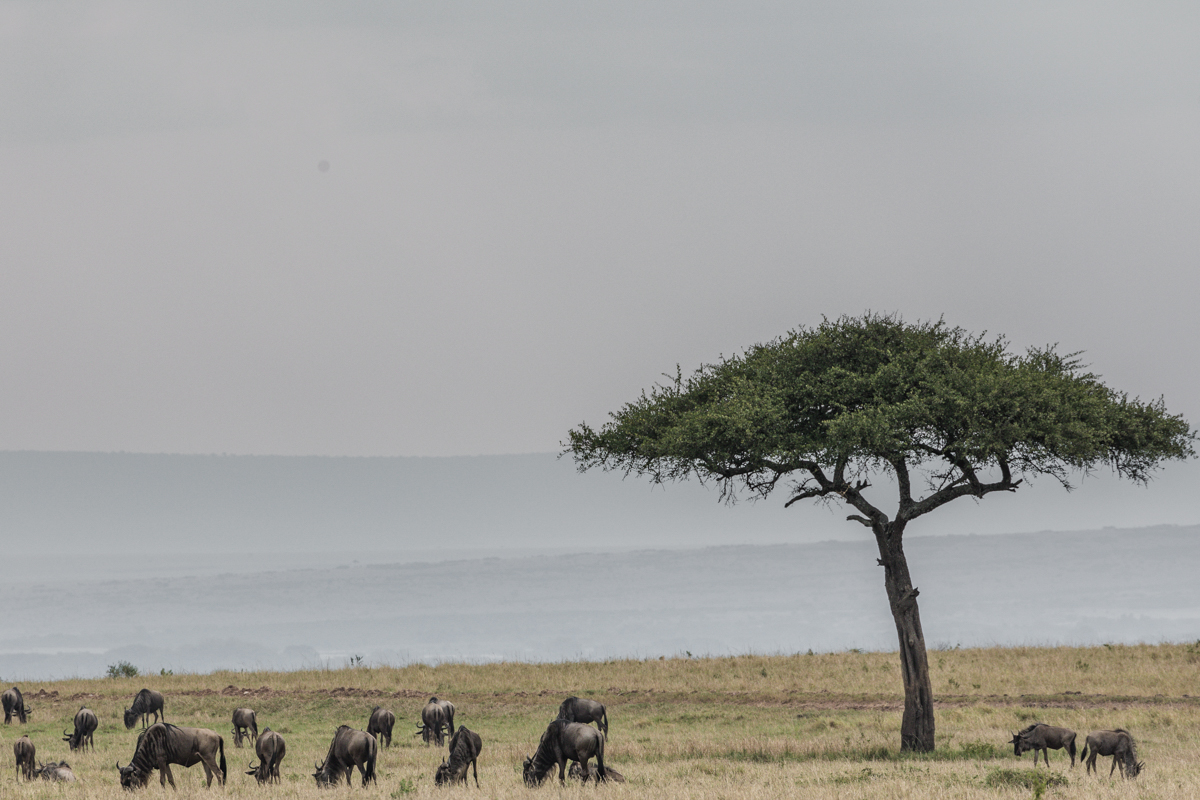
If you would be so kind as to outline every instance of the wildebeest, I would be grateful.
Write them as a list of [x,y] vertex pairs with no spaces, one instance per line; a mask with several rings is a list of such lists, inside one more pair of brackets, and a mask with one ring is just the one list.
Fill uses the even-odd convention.
[[4,724],[11,724],[12,717],[15,713],[20,723],[25,724],[31,711],[24,702],[23,697],[18,688],[14,686],[0,694],[0,704],[3,708],[4,714]]
[[[593,781],[594,782],[598,780],[598,771],[596,765],[589,765],[586,775],[580,763],[572,763],[568,771],[568,777],[583,782]],[[610,766],[606,766],[606,780],[616,782],[622,783],[626,782],[625,777],[620,773]]]
[[583,723],[595,722],[600,731],[605,734],[606,740],[608,735],[608,723],[605,706],[597,701],[572,696],[563,701],[560,706],[557,719]]
[[22,736],[15,741],[13,746],[18,782],[22,775],[27,781],[32,779],[33,773],[36,765],[35,760],[36,749],[28,736]]
[[71,751],[85,748],[89,743],[94,752],[93,734],[98,727],[98,719],[95,713],[82,705],[74,718],[74,733],[64,732],[63,741],[68,742]]
[[153,712],[155,723],[159,722],[161,713],[161,721],[165,723],[164,699],[162,693],[144,688],[135,697],[131,707],[124,710],[124,724],[127,729],[132,729],[137,722],[139,716],[142,717],[143,728],[150,727],[149,716]]
[[373,735],[380,741],[386,740],[385,747],[390,747],[392,739],[392,733],[395,722],[395,713],[376,705],[370,715],[366,732]]
[[267,782],[278,783],[280,779],[280,771],[279,766],[286,753],[286,745],[283,736],[267,727],[257,739],[255,745],[256,753],[260,763],[256,768],[251,762],[248,774],[254,776],[259,784]]
[[238,708],[233,711],[232,720],[233,726],[232,731],[235,747],[239,748],[243,746],[243,738],[250,738],[252,743],[257,741],[258,734],[255,711],[248,708]]
[[67,762],[61,761],[41,765],[35,770],[34,775],[44,780],[59,782],[71,782],[76,781],[76,777]]
[[523,764],[523,778],[526,784],[532,786],[539,785],[554,766],[558,764],[560,783],[565,783],[566,763],[571,760],[578,763],[586,770],[589,758],[596,757],[597,777],[602,782],[607,776],[603,758],[605,739],[600,731],[585,724],[563,720],[554,720],[547,728],[534,755],[526,758]]
[[362,783],[364,787],[376,780],[375,770],[378,747],[376,739],[370,734],[341,725],[332,740],[324,763],[315,765],[317,770],[314,774],[317,784],[322,787],[336,785],[344,773],[348,786],[351,781],[353,770],[357,766],[362,776]]
[[1097,756],[1113,756],[1113,764],[1110,768],[1110,778],[1115,770],[1119,767],[1123,776],[1127,778],[1134,778],[1144,769],[1144,762],[1137,761],[1136,744],[1128,731],[1119,728],[1114,730],[1104,730],[1094,731],[1087,736],[1084,747],[1080,755],[1081,761],[1086,760],[1087,773],[1094,771]]
[[468,765],[472,768],[475,781],[478,789],[477,760],[482,748],[480,736],[466,727],[460,727],[451,739],[449,746],[450,755],[448,761],[444,759],[435,772],[435,785],[439,786],[451,783],[459,783],[466,784],[466,776]]
[[1071,758],[1071,766],[1075,766],[1076,747],[1075,743],[1076,735],[1075,731],[1065,728],[1047,725],[1043,723],[1036,723],[1015,734],[1009,743],[1014,745],[1014,752],[1017,757],[1033,749],[1035,768],[1038,760],[1038,753],[1040,750],[1048,768],[1048,749],[1066,749]]
[[422,710],[422,723],[418,724],[417,734],[421,735],[427,746],[433,740],[439,747],[444,743],[443,732],[443,727],[448,727],[449,733],[452,737],[455,731],[454,722],[455,706],[448,701],[440,700],[434,695],[427,703]]
[[223,750],[223,738],[212,730],[175,726],[161,721],[145,729],[139,734],[135,752],[129,764],[123,768],[117,763],[121,786],[128,790],[145,787],[154,768],[160,770],[160,784],[165,786],[168,780],[174,790],[176,786],[169,765],[174,764],[187,768],[198,763],[203,763],[206,776],[206,786],[210,786],[215,772],[221,785],[225,785],[226,773],[226,761]]

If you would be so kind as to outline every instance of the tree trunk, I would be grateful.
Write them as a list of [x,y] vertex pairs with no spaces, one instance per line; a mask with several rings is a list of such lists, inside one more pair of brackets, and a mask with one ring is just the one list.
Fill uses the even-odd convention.
[[928,752],[934,750],[934,711],[927,655],[916,598],[919,593],[913,586],[902,547],[903,522],[895,521],[887,524],[877,524],[873,526],[880,554],[879,564],[885,568],[885,585],[898,636],[905,696],[905,703],[901,731],[901,750]]

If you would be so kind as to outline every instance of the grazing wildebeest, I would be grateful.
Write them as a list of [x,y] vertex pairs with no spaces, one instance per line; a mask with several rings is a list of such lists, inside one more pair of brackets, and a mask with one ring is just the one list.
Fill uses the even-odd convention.
[[563,701],[560,706],[557,719],[583,723],[595,722],[602,733],[608,736],[608,723],[605,706],[597,701],[572,696]]
[[1015,734],[1009,743],[1014,745],[1014,754],[1019,756],[1032,749],[1034,753],[1034,765],[1037,766],[1038,753],[1040,750],[1048,768],[1048,749],[1066,749],[1071,758],[1071,767],[1075,766],[1076,748],[1075,742],[1076,736],[1075,731],[1065,728],[1052,726],[1041,723],[1036,723]]
[[1134,778],[1144,769],[1144,762],[1137,761],[1136,744],[1128,731],[1119,728],[1114,730],[1104,730],[1094,731],[1087,736],[1080,758],[1086,761],[1087,773],[1096,770],[1095,763],[1097,756],[1113,756],[1113,764],[1110,768],[1110,778],[1115,770],[1119,767],[1123,776],[1127,778]]
[[139,716],[142,717],[143,728],[150,726],[149,715],[153,713],[155,723],[159,722],[161,713],[161,721],[165,722],[164,699],[162,693],[144,688],[135,697],[131,707],[124,710],[124,724],[127,729],[132,729],[137,722]]
[[523,764],[523,779],[528,786],[540,785],[554,765],[558,765],[560,783],[565,783],[566,763],[571,760],[579,763],[586,770],[589,758],[595,757],[597,762],[597,778],[601,781],[606,780],[607,776],[603,758],[605,739],[600,731],[585,724],[563,720],[554,720],[548,727],[542,736],[534,756],[526,758]]
[[252,743],[257,741],[258,734],[255,711],[248,708],[236,708],[233,713],[232,719],[233,727],[232,731],[235,747],[239,748],[243,746],[243,738],[250,738]]
[[[568,777],[583,782],[593,781],[594,782],[598,780],[598,771],[596,765],[589,765],[586,775],[580,763],[572,763],[568,771]],[[606,766],[606,780],[623,783],[627,781],[623,775],[610,766]]]
[[477,788],[479,788],[477,769],[477,759],[481,751],[482,743],[479,735],[465,727],[460,727],[451,739],[449,746],[449,760],[444,759],[435,772],[435,785],[439,786],[451,783],[461,783],[465,786],[468,765],[472,768]]
[[418,724],[417,734],[421,735],[427,745],[434,741],[439,747],[444,743],[443,728],[447,726],[452,737],[455,731],[454,722],[455,706],[448,701],[440,700],[434,695],[427,703],[422,710],[422,723]]
[[27,781],[32,779],[33,773],[36,765],[35,760],[36,749],[28,736],[22,736],[15,741],[13,746],[18,782],[22,775]]
[[94,752],[93,734],[98,727],[98,719],[95,713],[82,705],[74,718],[74,733],[64,732],[63,741],[68,742],[70,750],[84,749],[89,743]]
[[362,784],[365,788],[368,783],[375,782],[376,777],[375,772],[378,744],[374,736],[342,724],[338,729],[332,741],[324,763],[315,765],[317,770],[314,774],[318,787],[335,786],[343,774],[348,785],[350,785],[354,767],[358,768],[362,776]]
[[129,764],[123,768],[117,763],[121,786],[128,790],[145,787],[154,768],[160,770],[160,784],[165,787],[168,780],[174,790],[176,786],[169,765],[174,764],[187,768],[198,763],[203,763],[206,776],[206,786],[210,786],[215,772],[219,783],[224,786],[226,778],[226,762],[223,750],[223,738],[212,730],[186,727],[179,727],[163,722],[158,722],[145,729],[139,734],[135,752]]
[[67,762],[61,761],[41,765],[34,775],[44,780],[59,782],[71,782],[76,781],[76,777]]
[[367,731],[381,741],[386,740],[385,747],[390,747],[392,739],[392,733],[395,722],[395,713],[376,705],[370,714]]
[[10,724],[14,713],[21,724],[27,723],[27,716],[32,713],[25,704],[21,693],[18,688],[14,686],[0,694],[0,703],[4,711],[4,724]]
[[281,735],[267,727],[257,739],[255,749],[260,762],[256,768],[251,762],[248,774],[254,775],[259,785],[265,782],[280,783],[280,771],[279,766],[286,753],[286,743]]

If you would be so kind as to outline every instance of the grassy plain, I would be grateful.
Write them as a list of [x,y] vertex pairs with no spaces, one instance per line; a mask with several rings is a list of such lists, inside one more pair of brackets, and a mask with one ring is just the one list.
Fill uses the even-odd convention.
[[[332,790],[378,800],[477,795],[499,798],[594,796],[703,800],[793,797],[870,798],[1025,798],[1039,795],[1059,798],[1196,798],[1200,789],[1200,644],[1082,648],[1025,648],[931,651],[930,656],[938,708],[937,751],[930,755],[898,753],[901,694],[895,653],[847,653],[542,664],[443,665],[269,673],[245,672],[20,683],[33,715],[28,725],[0,728],[4,794],[10,797],[119,799],[115,762],[129,761],[138,731],[125,731],[120,712],[143,685],[164,692],[169,722],[215,729],[224,736],[231,780],[222,793],[253,798],[270,795],[311,800],[330,796],[316,789],[311,774],[339,723],[363,729],[371,707],[384,704],[398,715],[394,748],[380,751],[377,787]],[[625,785],[524,788],[519,767],[566,695],[590,696],[607,704],[611,725],[606,761],[628,777]],[[1107,778],[1110,759],[1103,759],[1101,777],[1087,776],[1060,751],[1051,753],[1051,768],[1032,771],[1030,754],[1016,760],[1006,743],[1013,732],[1035,720],[1077,729],[1080,749],[1089,730],[1124,726],[1134,734],[1147,771],[1134,783]],[[482,788],[437,790],[431,777],[443,754],[412,737],[423,701],[432,693],[452,700],[458,708],[457,722],[481,734],[484,744],[479,766]],[[232,747],[231,711],[242,704],[258,711],[259,724],[284,733],[288,748],[281,787],[259,788],[245,770],[253,750]],[[75,785],[16,784],[11,743],[24,732],[31,736],[41,761],[67,759],[82,781]],[[78,708],[85,703],[100,716],[95,753],[71,754],[60,737]],[[203,769],[174,769],[181,796],[198,796],[203,790]],[[161,796],[156,775],[146,793]]]

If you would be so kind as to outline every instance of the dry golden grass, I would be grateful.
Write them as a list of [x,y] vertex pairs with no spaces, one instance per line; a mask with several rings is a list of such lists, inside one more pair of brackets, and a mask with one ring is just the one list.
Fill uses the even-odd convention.
[[[1103,759],[1100,778],[1070,768],[1062,751],[1052,752],[1049,774],[1067,780],[1045,788],[1047,798],[1200,797],[1200,680],[1200,645],[1083,647],[934,651],[929,654],[939,703],[937,753],[912,757],[897,752],[901,700],[896,656],[890,652],[547,664],[444,665],[283,673],[224,673],[20,684],[34,713],[30,725],[0,728],[0,754],[10,770],[2,780],[10,796],[121,798],[114,762],[128,762],[137,735],[122,726],[119,712],[143,685],[166,694],[166,717],[173,723],[212,728],[225,736],[230,782],[220,793],[258,797],[265,794],[312,799],[330,796],[317,790],[310,775],[338,723],[363,728],[372,705],[383,704],[397,713],[396,747],[380,752],[378,786],[334,791],[382,800],[480,794],[473,788],[436,791],[431,776],[444,751],[424,747],[410,735],[424,699],[435,693],[457,703],[458,721],[483,735],[480,778],[486,797],[587,796],[757,800],[784,796],[856,798],[1009,798],[1034,796],[1030,754],[1016,760],[1006,743],[1012,732],[1037,719],[1074,728],[1080,733],[1119,726],[1134,732],[1147,771],[1134,783],[1107,778],[1110,759]],[[524,788],[519,763],[533,748],[560,701],[571,693],[605,701],[612,721],[606,760],[630,779],[625,785]],[[260,788],[243,771],[252,751],[233,748],[229,716],[239,704],[256,708],[262,725],[284,732],[289,748],[281,787]],[[15,784],[11,744],[22,732],[31,735],[41,761],[67,759],[83,781],[77,785]],[[101,717],[96,753],[69,754],[60,734],[83,703]],[[173,770],[183,797],[203,793],[203,770]],[[146,792],[160,795],[156,775]]]

